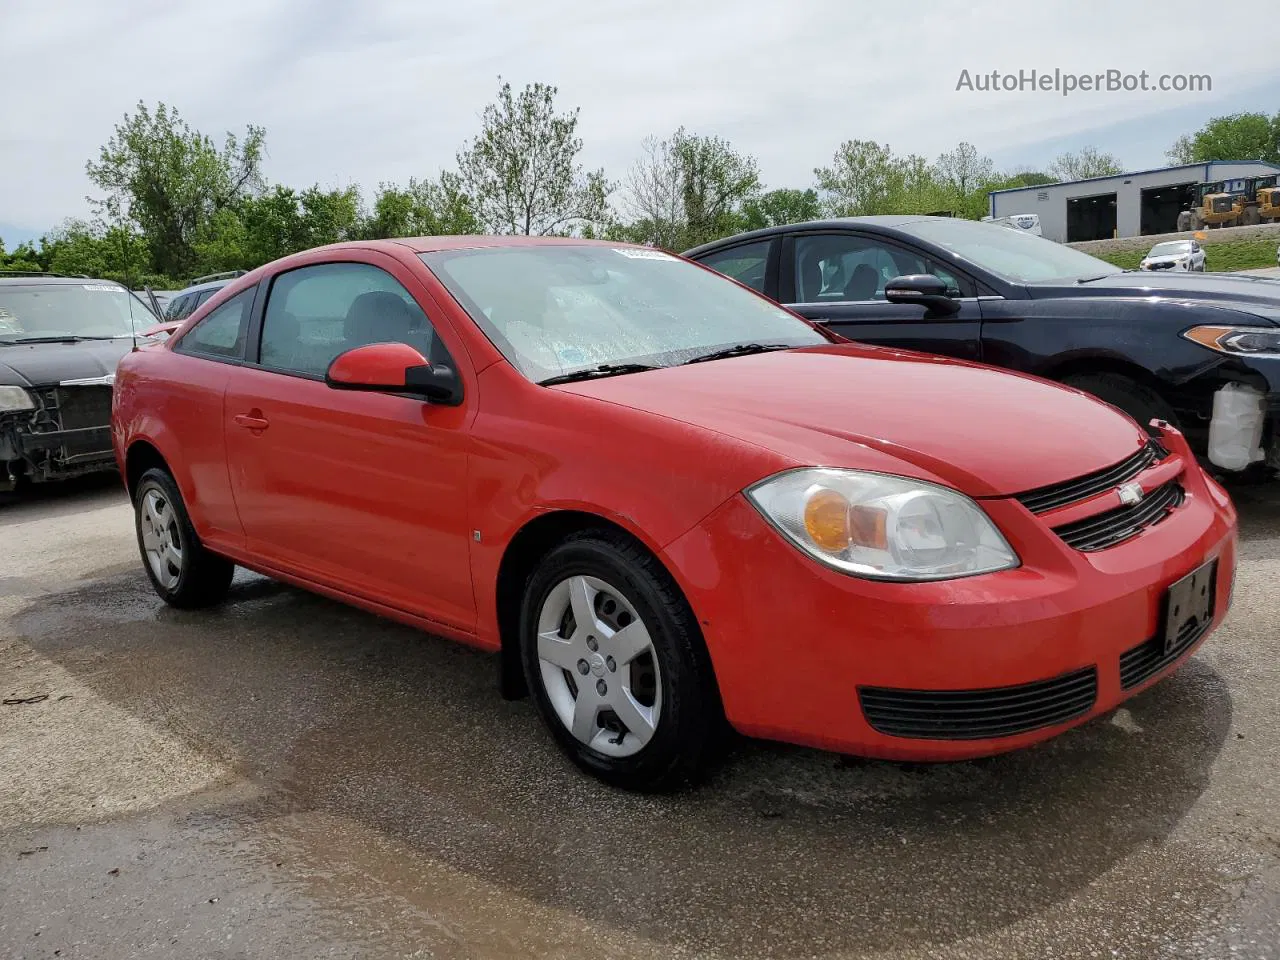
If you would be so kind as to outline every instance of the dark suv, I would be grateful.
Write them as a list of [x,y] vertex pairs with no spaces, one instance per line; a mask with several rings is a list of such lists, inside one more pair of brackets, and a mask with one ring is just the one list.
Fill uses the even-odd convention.
[[0,272],[0,490],[11,489],[22,481],[41,482],[115,469],[109,425],[116,364],[140,338],[137,332],[155,323],[155,317],[139,298],[119,283],[82,277]]

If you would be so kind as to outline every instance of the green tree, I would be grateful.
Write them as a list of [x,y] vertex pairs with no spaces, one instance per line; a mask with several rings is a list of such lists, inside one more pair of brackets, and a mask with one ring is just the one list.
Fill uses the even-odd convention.
[[197,258],[193,243],[215,213],[232,206],[262,187],[260,168],[265,134],[261,127],[248,126],[243,141],[228,132],[221,148],[183,121],[178,112],[161,102],[153,111],[140,101],[133,116],[126,114],[107,144],[101,148],[98,160],[86,164],[87,175],[104,196],[93,201],[104,220],[117,224],[126,219],[139,226],[148,239],[152,265],[158,272],[177,277],[187,274]]
[[1280,165],[1280,110],[1272,118],[1263,113],[1240,113],[1212,118],[1195,133],[1180,137],[1166,153],[1173,163],[1187,164],[1221,160],[1257,160]]
[[20,243],[13,251],[6,253],[2,242],[0,242],[0,272],[7,271],[27,271],[31,272],[44,271],[49,269],[47,258],[41,257],[41,253],[29,242]]
[[607,219],[607,199],[612,188],[602,171],[585,172],[578,160],[583,141],[577,136],[578,108],[560,114],[555,108],[556,87],[538,83],[527,86],[516,96],[509,83],[501,82],[496,101],[483,111],[481,132],[457,156],[463,186],[473,200],[475,215],[486,230],[502,234],[565,234],[585,223],[599,223]]
[[941,154],[933,165],[933,172],[942,201],[938,209],[946,209],[962,217],[976,220],[987,212],[987,192],[992,182],[997,179],[994,163],[989,157],[979,154],[976,148],[968,142],[961,142],[954,150]]
[[991,189],[996,189],[1045,185],[1058,182],[1054,177],[1044,172],[1032,170],[1021,170],[1012,172],[993,181]]
[[815,220],[822,216],[822,208],[817,192],[813,189],[778,188],[764,193],[745,202],[742,211],[742,229],[751,230]]
[[1071,181],[1116,175],[1123,172],[1123,168],[1118,159],[1112,154],[1100,152],[1094,146],[1086,146],[1077,153],[1066,152],[1060,155],[1049,165],[1048,172],[1060,181]]
[[848,140],[839,146],[829,167],[815,168],[814,173],[824,206],[831,216],[856,216],[900,212],[894,205],[901,202],[904,186],[903,169],[888,146],[865,140]]
[[465,193],[460,176],[446,170],[434,181],[421,181],[411,178],[406,188],[381,183],[370,214],[365,220],[362,229],[363,235],[370,239],[394,237],[465,235],[481,233],[482,228],[475,214],[471,198]]
[[935,162],[934,168],[937,179],[941,186],[956,198],[966,198],[982,186],[994,179],[995,169],[993,161],[985,155],[980,155],[975,147],[967,142],[961,142],[954,150],[941,154]]

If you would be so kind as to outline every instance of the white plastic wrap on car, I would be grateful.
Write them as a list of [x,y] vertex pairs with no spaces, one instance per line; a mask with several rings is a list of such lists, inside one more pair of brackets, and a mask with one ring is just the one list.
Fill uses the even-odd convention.
[[1215,392],[1209,434],[1208,457],[1212,463],[1227,470],[1238,471],[1266,458],[1261,443],[1265,419],[1265,397],[1263,393],[1244,384],[1230,383]]

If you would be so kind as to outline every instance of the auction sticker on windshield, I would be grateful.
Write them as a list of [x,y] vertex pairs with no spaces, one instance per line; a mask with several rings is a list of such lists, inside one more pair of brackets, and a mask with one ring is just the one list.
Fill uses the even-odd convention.
[[633,259],[640,259],[659,260],[673,262],[678,262],[678,258],[672,256],[659,250],[634,248],[614,248],[614,252]]

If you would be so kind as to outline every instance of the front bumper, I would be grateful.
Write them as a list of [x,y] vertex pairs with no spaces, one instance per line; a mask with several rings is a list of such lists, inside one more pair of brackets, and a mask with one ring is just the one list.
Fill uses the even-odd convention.
[[31,391],[37,405],[34,410],[10,412],[0,416],[0,482],[20,475],[37,482],[68,478],[116,468],[110,426],[111,387],[59,387],[36,388]]
[[[1040,520],[1011,498],[982,504],[1023,559],[1021,568],[939,583],[901,584],[854,579],[823,567],[789,544],[739,495],[663,552],[702,625],[729,721],[741,733],[871,757],[911,760],[951,760],[997,753],[1038,742],[1109,711],[1175,669],[1225,617],[1229,605],[1236,558],[1235,514],[1227,495],[1186,456],[1185,500],[1166,519],[1125,543],[1093,553],[1078,553],[1054,538]],[[868,720],[867,691],[982,692],[1054,682],[1067,684],[1049,696],[1075,700],[1073,708],[1030,732],[951,739],[894,735]],[[1155,647],[1166,589],[1212,558],[1218,561],[1214,615],[1208,628],[1166,658]]]

